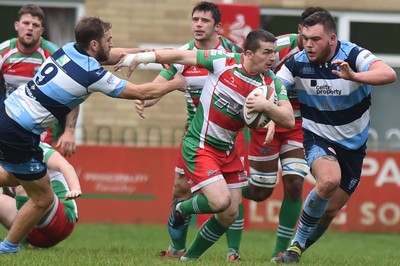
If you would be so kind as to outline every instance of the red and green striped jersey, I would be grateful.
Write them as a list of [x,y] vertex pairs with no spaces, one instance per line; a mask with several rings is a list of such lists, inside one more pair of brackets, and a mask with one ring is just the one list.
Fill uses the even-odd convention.
[[[159,74],[168,80],[172,79],[174,75],[178,72],[182,73],[183,77],[186,79],[188,86],[188,90],[184,94],[186,99],[187,107],[187,125],[190,125],[198,106],[200,97],[203,87],[205,80],[208,74],[208,70],[197,66],[186,66],[178,64],[172,64],[169,69],[164,69]],[[225,52],[232,52],[239,53],[242,51],[240,47],[237,46],[229,40],[221,36],[220,35],[218,45],[214,49]],[[195,41],[193,40],[178,48],[181,50],[195,50],[199,49],[195,46]]]
[[[303,49],[298,45],[301,45],[300,40],[300,34],[284,34],[286,35],[281,35],[277,37],[277,46],[276,59],[272,68],[272,69],[276,74],[287,60],[297,53]],[[301,119],[300,108],[297,96],[297,91],[292,90],[287,93],[293,109],[295,118],[297,119]],[[276,128],[276,132],[284,132],[288,130],[281,127],[277,125]]]
[[19,86],[26,83],[35,75],[39,68],[46,59],[59,48],[56,45],[42,38],[41,39],[41,46],[34,52],[30,54],[25,54],[20,51],[17,46],[18,41],[17,37],[0,43],[0,71],[5,82],[6,88],[6,94],[7,96]]
[[298,34],[284,34],[286,35],[281,35],[277,37],[277,42],[276,59],[272,68],[273,72],[277,73],[285,62],[292,56],[301,50],[299,46],[299,41],[300,35]]
[[243,106],[249,93],[261,85],[270,85],[275,89],[279,100],[288,100],[286,90],[279,80],[272,71],[265,72],[258,75],[250,75],[243,66],[243,55],[236,53],[226,53],[216,50],[198,50],[197,55],[197,66],[208,69],[209,74],[205,82],[202,94],[201,93],[198,109],[184,137],[184,139],[201,148],[206,148],[209,146],[225,151],[230,152],[234,144],[237,134],[245,125],[243,118]]

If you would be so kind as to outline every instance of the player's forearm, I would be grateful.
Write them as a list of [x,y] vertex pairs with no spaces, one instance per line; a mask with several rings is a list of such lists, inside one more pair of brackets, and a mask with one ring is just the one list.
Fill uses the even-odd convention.
[[112,48],[110,52],[109,59],[106,61],[100,63],[103,65],[111,65],[116,64],[119,60],[122,54],[132,54],[144,52],[149,49],[141,48]]
[[168,93],[181,88],[180,82],[175,80],[171,80],[171,81],[160,83],[151,82],[138,85],[128,82],[126,87],[118,97],[119,98],[129,99],[134,100],[134,99],[143,100],[147,100],[159,98],[164,95]]
[[72,165],[68,164],[65,164],[61,169],[61,173],[62,173],[67,183],[70,190],[81,190],[80,182],[75,170]]
[[381,61],[377,61],[372,64],[370,70],[363,72],[361,72],[355,73],[355,81],[359,83],[369,84],[374,85],[382,85],[394,82],[397,78],[396,73],[392,68]]
[[265,110],[271,120],[272,120],[278,125],[282,127],[287,129],[291,129],[294,125],[295,123],[295,119],[293,114],[293,110],[288,101],[286,102],[290,105],[284,104],[280,106],[279,106],[272,104],[268,105],[268,106]]
[[70,131],[68,132],[73,133],[75,132],[75,128],[76,126],[79,113],[79,106],[78,106],[72,110],[67,114],[66,118],[65,131]]
[[159,50],[152,52],[147,52],[134,54],[130,54],[122,61],[122,66],[130,66],[132,62],[142,63],[146,64],[151,63],[170,64],[175,63],[184,65],[188,65],[195,66],[197,62],[197,51],[191,50],[176,50],[167,49],[163,50]]

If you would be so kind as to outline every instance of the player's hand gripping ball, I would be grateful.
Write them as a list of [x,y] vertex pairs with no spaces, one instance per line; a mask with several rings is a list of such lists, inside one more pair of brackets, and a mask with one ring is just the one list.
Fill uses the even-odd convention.
[[251,93],[247,96],[245,104],[243,107],[243,117],[246,124],[249,128],[261,128],[265,126],[270,120],[270,119],[265,113],[259,112],[248,113],[248,109],[246,106],[247,99],[252,96],[257,94],[258,95],[262,94],[266,100],[267,100],[277,105],[278,101],[277,95],[273,87],[267,85],[263,85],[254,89]]

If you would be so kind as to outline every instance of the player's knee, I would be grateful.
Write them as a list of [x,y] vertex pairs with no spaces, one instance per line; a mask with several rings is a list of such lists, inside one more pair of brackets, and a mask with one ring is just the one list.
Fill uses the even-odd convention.
[[173,198],[178,198],[187,199],[191,197],[191,194],[190,187],[186,180],[184,176],[180,176],[175,178],[173,189]]
[[324,179],[318,180],[316,188],[320,196],[321,195],[322,195],[326,197],[330,197],[338,188],[340,184],[340,180],[339,180],[336,178],[331,178],[329,177]]
[[260,187],[254,186],[251,182],[248,187],[248,193],[250,197],[250,199],[254,201],[259,202],[266,200],[272,193],[274,188],[262,187]]
[[224,211],[230,206],[231,202],[231,197],[228,195],[225,195],[221,196],[217,197],[219,198],[212,199],[208,199],[209,203],[209,205],[214,213],[219,213]]
[[250,185],[249,189],[248,191],[252,200],[257,201],[262,201],[268,198],[271,194],[273,190],[276,185],[277,179],[277,172],[262,172],[257,170],[253,168],[250,168],[251,173],[250,175],[251,177],[249,181]]
[[297,175],[288,175],[282,177],[284,188],[284,192],[285,196],[292,200],[297,200],[301,199],[302,195],[303,186],[304,180],[303,178]]

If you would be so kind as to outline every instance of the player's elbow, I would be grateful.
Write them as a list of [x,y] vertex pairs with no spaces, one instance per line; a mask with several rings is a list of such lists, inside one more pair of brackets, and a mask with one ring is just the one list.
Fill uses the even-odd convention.
[[388,77],[388,81],[389,79],[388,83],[392,83],[396,81],[397,79],[397,75],[396,73],[392,68],[391,71],[390,70],[388,74],[387,72]]

